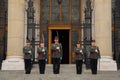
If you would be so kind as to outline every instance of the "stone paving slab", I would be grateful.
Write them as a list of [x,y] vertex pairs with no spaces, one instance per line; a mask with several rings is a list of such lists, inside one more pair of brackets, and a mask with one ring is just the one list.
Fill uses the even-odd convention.
[[70,74],[66,75],[62,75],[60,74],[58,75],[53,75],[51,74],[47,75],[49,74],[41,75],[35,74],[34,76],[33,74],[27,75],[17,75],[13,74],[15,75],[8,74],[10,75],[7,74],[5,75],[0,75],[0,80],[120,80],[120,76],[114,74],[111,76],[112,75],[108,75],[104,74],[104,76],[99,74],[97,75],[86,74],[78,75],[68,75]]
[[109,71],[107,74],[105,73],[100,74],[96,75],[87,74],[77,75],[76,74],[72,75],[67,74],[65,75],[61,74],[57,75],[51,74],[43,74],[45,75],[37,74],[32,74],[28,75],[24,74],[19,75],[17,74],[11,74],[13,73],[9,74],[0,74],[0,80],[120,80],[120,75],[117,75],[120,73],[116,72],[117,73],[111,72],[109,75]]

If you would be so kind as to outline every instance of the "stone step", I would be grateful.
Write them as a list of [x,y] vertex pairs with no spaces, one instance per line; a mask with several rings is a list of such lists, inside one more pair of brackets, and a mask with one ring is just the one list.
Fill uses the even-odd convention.
[[38,64],[34,64],[32,70],[31,74],[24,74],[24,71],[19,71],[13,70],[15,71],[11,70],[13,71],[0,71],[0,80],[119,80],[120,78],[120,71],[98,71],[98,74],[96,75],[92,75],[90,70],[86,70],[85,65],[83,65],[83,74],[79,75],[76,74],[76,68],[75,64],[63,64],[61,65],[60,74],[55,75],[54,73],[53,75],[53,66],[51,64],[47,64],[46,67],[46,73],[44,74],[39,74],[39,71]]

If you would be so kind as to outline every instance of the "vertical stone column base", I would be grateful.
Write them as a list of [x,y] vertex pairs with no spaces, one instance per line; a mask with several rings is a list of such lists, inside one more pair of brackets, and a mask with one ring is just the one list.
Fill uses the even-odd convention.
[[7,57],[7,59],[3,61],[2,65],[2,69],[0,70],[24,70],[24,61],[21,56],[11,56]]
[[98,60],[98,71],[117,71],[117,66],[116,62],[111,58],[113,57],[107,56],[102,56],[101,59]]

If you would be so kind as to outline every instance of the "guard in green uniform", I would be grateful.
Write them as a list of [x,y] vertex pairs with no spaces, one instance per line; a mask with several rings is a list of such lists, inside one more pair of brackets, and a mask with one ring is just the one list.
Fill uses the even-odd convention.
[[52,53],[53,67],[53,73],[55,74],[59,74],[60,67],[60,63],[62,59],[62,47],[61,43],[59,43],[58,37],[55,37],[54,42],[51,47]]
[[44,42],[40,42],[40,45],[37,49],[38,57],[39,69],[40,74],[44,74],[45,73],[45,69],[47,58],[47,49],[48,48],[44,47]]
[[84,58],[84,54],[83,49],[81,46],[80,42],[79,41],[76,45],[76,47],[74,49],[75,56],[76,62],[76,70],[77,74],[81,74],[82,72],[82,66]]
[[96,45],[95,40],[92,40],[91,45],[89,49],[89,55],[91,68],[92,74],[97,74],[97,66],[98,60],[100,57],[100,53],[99,49]]
[[31,61],[33,57],[32,58],[33,54],[33,49],[31,45],[30,41],[27,41],[26,43],[26,47],[25,45],[23,49],[24,57],[25,69],[25,73],[28,74],[32,73],[31,72],[32,61]]

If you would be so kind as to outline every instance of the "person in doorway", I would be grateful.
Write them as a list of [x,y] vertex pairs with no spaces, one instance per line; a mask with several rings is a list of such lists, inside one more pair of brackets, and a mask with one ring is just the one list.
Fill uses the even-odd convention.
[[81,46],[80,41],[78,41],[75,48],[74,49],[75,56],[76,62],[76,70],[77,74],[82,74],[82,66],[84,58],[84,54],[83,49]]
[[41,40],[40,45],[37,49],[38,57],[39,68],[39,72],[40,74],[44,74],[45,73],[45,69],[47,58],[47,49],[48,48],[44,47],[44,41],[43,43]]
[[25,72],[26,74],[30,74],[31,73],[32,61],[33,56],[32,58],[33,54],[33,49],[29,40],[26,42],[26,46],[23,47],[24,58],[25,68]]
[[89,56],[90,60],[91,70],[92,74],[97,74],[97,66],[98,60],[100,57],[100,53],[99,49],[96,45],[95,40],[92,40],[91,45],[88,51],[89,51]]
[[52,53],[53,67],[53,73],[55,74],[59,74],[60,67],[60,63],[62,59],[62,45],[63,44],[59,43],[59,40],[57,36],[56,36],[54,40],[54,42],[51,47]]

